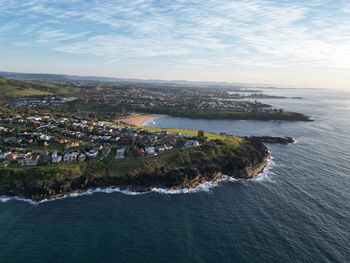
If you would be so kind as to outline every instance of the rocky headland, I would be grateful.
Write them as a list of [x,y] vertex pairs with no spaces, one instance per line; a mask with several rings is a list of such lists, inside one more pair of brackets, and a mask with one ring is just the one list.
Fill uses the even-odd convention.
[[[32,177],[21,176],[15,172],[9,173],[6,177],[2,177],[0,183],[0,195],[9,196],[17,196],[22,198],[26,198],[38,201],[61,196],[67,194],[85,191],[89,189],[100,188],[117,187],[121,189],[128,189],[134,191],[144,192],[149,191],[153,188],[179,189],[184,188],[193,188],[204,182],[218,180],[224,175],[235,178],[248,179],[262,172],[266,166],[269,155],[268,149],[262,142],[252,139],[246,139],[237,147],[232,147],[224,142],[218,141],[212,145],[204,145],[191,150],[184,149],[175,153],[169,158],[177,160],[173,166],[169,165],[169,160],[163,161],[163,164],[156,166],[150,171],[131,170],[121,174],[117,163],[114,165],[107,165],[103,167],[86,167],[78,172],[74,175],[61,176],[58,178],[55,176],[50,177],[50,170],[45,171],[41,169],[39,179],[32,179]],[[155,159],[159,164],[161,161]]]

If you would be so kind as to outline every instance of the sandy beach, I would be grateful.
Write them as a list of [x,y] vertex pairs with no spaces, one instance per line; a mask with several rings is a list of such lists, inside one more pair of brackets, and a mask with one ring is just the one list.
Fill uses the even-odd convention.
[[143,126],[146,124],[144,123],[154,119],[158,118],[165,115],[149,114],[136,114],[138,115],[133,115],[123,119],[118,120],[125,123],[126,123],[130,125],[139,126]]

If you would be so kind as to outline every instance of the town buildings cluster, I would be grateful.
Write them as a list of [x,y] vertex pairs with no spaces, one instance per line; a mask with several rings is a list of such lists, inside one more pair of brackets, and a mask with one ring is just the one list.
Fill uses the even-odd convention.
[[9,106],[14,107],[22,107],[33,108],[37,107],[39,108],[43,107],[56,106],[61,106],[67,103],[72,102],[77,100],[77,98],[75,97],[69,97],[49,96],[31,96],[27,97],[22,97],[7,99],[7,102]]
[[155,132],[147,131],[141,128],[135,128],[106,121],[98,121],[87,119],[58,116],[42,115],[32,115],[16,114],[18,115],[2,118],[0,120],[0,166],[16,165],[23,166],[35,166],[49,164],[84,162],[110,160],[114,159],[135,158],[143,157],[149,155],[154,155],[180,147],[193,147],[201,145],[196,137],[191,137],[180,134],[171,134],[165,131]]

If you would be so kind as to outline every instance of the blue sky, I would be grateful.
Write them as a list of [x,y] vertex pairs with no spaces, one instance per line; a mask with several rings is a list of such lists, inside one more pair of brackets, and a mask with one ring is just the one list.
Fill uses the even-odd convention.
[[275,84],[350,89],[350,1],[337,1],[319,0],[310,1],[292,0],[119,0],[115,1],[93,0],[86,1],[76,0],[0,0],[0,70],[26,72],[57,73],[155,79],[181,79]]

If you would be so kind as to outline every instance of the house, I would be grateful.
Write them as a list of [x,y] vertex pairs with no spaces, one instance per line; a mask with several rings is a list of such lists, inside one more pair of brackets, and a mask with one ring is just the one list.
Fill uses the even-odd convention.
[[200,145],[198,141],[196,140],[187,140],[184,146],[185,147],[195,147]]
[[118,159],[122,159],[126,157],[125,156],[126,148],[119,148],[121,149],[117,149],[116,153],[116,157],[114,158]]
[[155,153],[155,147],[151,146],[147,147],[146,146],[145,150],[148,155],[154,155]]
[[10,163],[7,161],[1,160],[0,163],[0,168],[4,168],[8,166]]
[[166,150],[170,150],[173,149],[173,146],[164,145],[164,149]]
[[0,159],[4,159],[9,160],[9,156],[13,153],[9,152],[0,152]]
[[108,157],[111,151],[111,148],[109,147],[105,147],[101,150],[102,158],[103,159],[109,158]]
[[80,145],[81,144],[77,141],[74,141],[66,143],[66,148],[70,148],[79,147]]
[[43,134],[41,135],[40,136],[40,140],[45,141],[50,141],[52,138],[53,137]]
[[30,116],[32,117],[27,117],[27,121],[32,122],[38,122],[42,120],[43,119],[39,116]]
[[137,157],[141,157],[145,156],[145,150],[142,148],[136,148],[135,151],[135,153]]
[[47,163],[50,162],[51,158],[49,154],[49,152],[43,152],[40,154],[40,158],[41,162]]
[[80,155],[79,153],[78,159],[80,162],[84,162],[86,159],[87,158],[85,154],[81,153]]
[[40,155],[38,154],[34,154],[36,155],[32,155],[25,158],[24,165],[27,166],[37,166],[40,159]]
[[25,166],[26,160],[26,158],[21,156],[22,157],[18,157],[16,161],[17,161],[17,163],[21,166]]
[[79,154],[77,153],[79,152],[73,152],[69,153],[66,153],[64,156],[63,161],[66,162],[75,162],[77,159]]
[[85,154],[89,159],[93,158],[97,158],[98,154],[99,156],[99,151],[95,149],[94,149],[92,150],[91,150],[85,153]]
[[62,156],[59,156],[57,151],[56,151],[52,153],[51,158],[51,162],[54,163],[58,163],[62,162]]
[[9,161],[12,161],[17,159],[17,157],[18,153],[12,152],[7,152],[9,153],[5,153],[5,159]]
[[164,152],[165,151],[165,147],[163,146],[158,146],[157,148],[157,152]]

